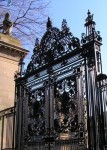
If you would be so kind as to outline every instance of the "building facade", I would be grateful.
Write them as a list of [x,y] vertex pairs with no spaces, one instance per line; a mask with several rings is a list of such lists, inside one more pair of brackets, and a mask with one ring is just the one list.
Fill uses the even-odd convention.
[[[27,67],[26,72],[19,74],[21,76],[15,75],[15,115],[14,120],[15,132],[12,149],[21,150],[88,150],[107,150],[107,75],[103,74],[102,70],[101,51],[102,39],[99,31],[96,31],[95,27],[95,23],[93,19],[93,15],[88,11],[87,16],[85,23],[86,33],[83,33],[81,39],[79,39],[73,35],[67,25],[66,20],[63,20],[61,30],[55,27],[53,27],[49,17],[48,19],[47,28],[45,33],[40,42],[37,38],[35,44],[31,60]],[[21,61],[21,68],[23,64]]]
[[13,137],[12,132],[13,134],[13,114],[14,110],[15,94],[15,86],[14,77],[16,70],[17,72],[20,70],[20,66],[19,65],[20,59],[24,58],[27,54],[29,52],[22,48],[22,46],[19,40],[16,39],[11,36],[0,33],[0,141],[1,141],[0,145],[0,149],[8,148],[10,147],[11,149],[12,145],[11,138]]

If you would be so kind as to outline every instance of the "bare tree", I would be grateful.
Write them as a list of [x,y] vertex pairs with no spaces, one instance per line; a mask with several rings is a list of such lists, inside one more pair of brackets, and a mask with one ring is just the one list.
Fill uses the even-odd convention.
[[13,24],[13,30],[12,35],[15,37],[19,38],[22,42],[24,44],[34,44],[36,37],[40,36],[44,29],[45,29],[44,26],[47,18],[46,11],[48,4],[45,0],[7,0],[1,0],[0,5],[0,24],[2,24],[4,17],[7,12],[10,13]]

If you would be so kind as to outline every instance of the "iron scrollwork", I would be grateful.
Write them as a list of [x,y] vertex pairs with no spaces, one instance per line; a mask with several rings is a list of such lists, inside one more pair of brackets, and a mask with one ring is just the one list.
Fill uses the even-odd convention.
[[34,51],[33,49],[33,55],[32,55],[30,63],[28,65],[26,73],[27,74],[37,69],[38,68],[43,66],[47,64],[48,63],[48,59],[50,52],[52,55],[52,60],[50,61],[53,61],[58,58],[73,50],[74,50],[80,47],[80,40],[76,37],[74,37],[72,33],[70,31],[67,25],[67,23],[65,19],[62,21],[62,26],[61,31],[57,28],[56,27],[52,27],[52,24],[49,18],[48,19],[47,26],[47,30],[42,38],[40,42],[38,41],[40,40],[36,39]]
[[78,111],[77,102],[76,87],[76,83],[75,79],[69,78],[70,79],[65,79],[61,81],[58,82],[55,89],[56,93],[55,98],[55,107],[54,120],[54,124],[55,130],[58,135],[65,134],[71,135],[70,136],[70,138],[76,135],[76,133],[78,129],[78,117],[77,113]]
[[28,111],[28,132],[30,136],[38,136],[43,135],[45,128],[45,116],[44,118],[45,109],[44,105],[45,103],[44,94],[44,90],[38,89],[40,90],[32,91],[31,91],[29,96]]

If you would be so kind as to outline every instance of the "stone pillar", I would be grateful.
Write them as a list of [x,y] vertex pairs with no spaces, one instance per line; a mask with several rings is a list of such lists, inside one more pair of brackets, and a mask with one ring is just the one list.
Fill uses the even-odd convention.
[[[19,62],[22,57],[24,58],[27,55],[28,51],[22,48],[20,41],[8,35],[5,35],[0,33],[0,111],[7,108],[12,107],[14,106],[15,88],[14,76],[16,71],[19,71]],[[4,133],[1,140],[1,136],[0,139],[0,141],[4,141],[1,143],[3,143],[2,147],[5,148],[11,148],[12,146],[12,133],[10,134],[11,129],[13,125],[12,124],[12,120],[10,125],[10,121],[7,120],[10,118],[6,118],[6,122],[8,123],[4,123],[3,128],[1,124],[0,127],[1,130],[2,128],[5,130],[6,130],[6,137]],[[6,142],[7,140],[8,142],[8,143]],[[8,134],[9,132],[9,136]]]
[[12,107],[14,104],[14,94],[15,89],[14,76],[15,72],[18,71],[19,67],[19,61],[23,55],[24,58],[25,56],[28,52],[28,51],[22,48],[20,41],[8,35],[5,35],[0,33],[0,110],[10,107]]

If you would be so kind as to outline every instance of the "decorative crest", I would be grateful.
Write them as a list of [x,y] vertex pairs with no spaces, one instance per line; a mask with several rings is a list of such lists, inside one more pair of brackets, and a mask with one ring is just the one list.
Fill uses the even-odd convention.
[[36,53],[38,51],[39,47],[39,40],[40,39],[36,38],[35,45],[33,52],[34,53]]
[[100,32],[98,31],[96,31],[95,26],[96,24],[93,20],[93,13],[92,15],[88,9],[88,14],[87,12],[88,16],[85,21],[86,21],[85,25],[86,29],[86,33],[82,33],[81,38],[82,38],[81,41],[82,44],[86,44],[88,42],[95,40],[99,42],[102,42],[102,37],[101,39]]
[[63,19],[62,24],[62,30],[67,29],[65,28],[69,28],[68,27],[66,19]]
[[67,52],[70,52],[76,49],[80,48],[80,40],[76,37],[74,37],[72,33],[70,31],[69,27],[67,25],[67,21],[64,19],[62,22],[62,28],[61,32],[58,28],[54,27],[52,27],[52,24],[49,17],[48,16],[47,29],[47,30],[42,38],[40,42],[38,41],[40,40],[36,39],[35,46],[33,51],[33,55],[32,55],[30,63],[28,65],[26,74],[27,73],[34,71],[34,70],[47,64],[49,64],[58,58],[59,58],[67,54]]
[[85,23],[91,22],[89,21],[93,21],[93,14],[91,14],[91,13],[88,9],[88,14],[87,12],[88,16],[85,21],[87,22]]
[[39,45],[39,40],[40,39],[36,38],[35,43],[35,47]]
[[53,28],[52,27],[52,23],[49,17],[48,18],[47,25],[47,29]]

